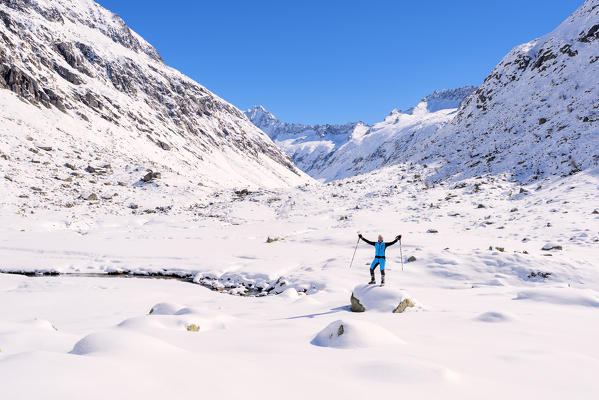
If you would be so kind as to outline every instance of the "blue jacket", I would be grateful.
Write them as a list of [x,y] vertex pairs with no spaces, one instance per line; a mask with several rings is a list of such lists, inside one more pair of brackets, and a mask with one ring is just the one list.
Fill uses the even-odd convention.
[[386,248],[393,245],[400,240],[397,237],[394,241],[390,242],[376,242],[370,241],[364,238],[365,237],[360,237],[363,241],[375,247],[375,258],[385,258],[385,254]]

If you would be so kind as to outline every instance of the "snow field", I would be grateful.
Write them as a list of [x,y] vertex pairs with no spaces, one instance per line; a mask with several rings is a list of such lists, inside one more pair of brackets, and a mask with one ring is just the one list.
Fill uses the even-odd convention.
[[[273,296],[255,297],[233,296],[188,282],[161,279],[0,276],[0,316],[0,376],[6,377],[5,393],[11,397],[79,398],[82,392],[94,399],[125,395],[150,398],[195,393],[262,398],[265,390],[281,392],[290,398],[383,396],[397,392],[416,398],[542,397],[547,398],[595,398],[594,374],[599,356],[595,349],[599,279],[597,269],[596,176],[588,172],[526,188],[494,176],[427,187],[425,171],[409,165],[400,165],[334,183],[279,191],[259,190],[240,197],[227,189],[212,194],[199,214],[180,204],[165,215],[140,215],[114,205],[80,214],[53,209],[17,215],[12,204],[2,210],[0,236],[4,270],[56,270],[62,272],[105,272],[119,269],[146,272],[172,271],[207,278],[224,285],[234,282],[284,282]],[[388,249],[387,289],[410,293],[423,308],[410,308],[405,313],[378,312],[350,313],[351,289],[369,280],[368,269],[374,252],[369,246],[360,243],[352,269],[348,269],[358,230],[371,240],[380,232],[388,239],[401,232],[405,266],[402,272],[398,245]],[[158,186],[147,190],[147,201],[161,194]],[[542,250],[547,243],[561,245],[562,249]],[[231,294],[243,294],[243,285],[233,286]],[[344,324],[344,335],[331,337]],[[545,278],[530,272],[552,273]]]

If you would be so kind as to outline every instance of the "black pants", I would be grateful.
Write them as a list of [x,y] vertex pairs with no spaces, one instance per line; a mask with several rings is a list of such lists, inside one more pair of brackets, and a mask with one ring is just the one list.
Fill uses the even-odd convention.
[[[378,262],[375,266],[370,268],[371,279],[374,281],[375,279],[375,274],[374,272],[377,265],[379,265]],[[384,280],[385,274],[385,269],[381,269],[381,276]]]

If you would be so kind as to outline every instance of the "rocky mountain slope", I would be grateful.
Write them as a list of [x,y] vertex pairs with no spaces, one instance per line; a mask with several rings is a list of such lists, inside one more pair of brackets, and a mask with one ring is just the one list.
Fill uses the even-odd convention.
[[452,119],[461,102],[475,90],[475,86],[468,86],[456,89],[438,91],[422,99],[416,106],[405,111],[393,110],[382,122],[372,125],[356,122],[340,125],[318,125],[314,126],[281,122],[260,105],[246,111],[246,115],[258,127],[268,134],[291,158],[298,167],[313,177],[322,180],[329,181],[365,173],[397,162],[408,157],[411,153],[410,148],[414,146],[415,141],[424,141],[442,126]]
[[111,186],[118,186],[118,191],[110,189],[110,197],[122,190],[136,191],[136,185],[153,182],[164,186],[197,187],[279,186],[299,184],[310,181],[269,138],[248,121],[242,112],[179,72],[165,65],[156,50],[128,27],[119,17],[90,0],[0,0],[0,168],[3,192],[2,201],[41,195],[48,201],[73,203],[94,194],[97,198]]
[[438,171],[436,179],[468,177],[489,173],[493,174],[506,173],[519,181],[532,181],[548,175],[566,176],[584,169],[598,167],[599,156],[599,0],[588,0],[552,32],[538,39],[515,48],[499,63],[476,92],[465,101],[453,121],[435,134],[430,140],[414,148],[415,160],[420,162],[437,161]]

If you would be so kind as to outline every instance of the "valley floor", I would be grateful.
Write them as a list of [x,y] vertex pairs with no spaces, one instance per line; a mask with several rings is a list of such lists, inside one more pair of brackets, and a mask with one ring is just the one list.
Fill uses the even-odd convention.
[[[164,200],[167,188],[149,184],[136,210],[105,200],[64,209],[53,205],[36,208],[11,200],[4,203],[0,215],[0,270],[16,272],[103,273],[119,271],[185,276],[201,285],[177,280],[97,277],[0,275],[0,373],[3,398],[180,398],[189,396],[315,398],[361,398],[392,395],[413,398],[597,398],[596,372],[599,368],[599,350],[595,344],[599,325],[599,177],[592,171],[523,187],[497,177],[484,177],[457,183],[427,184],[427,171],[411,165],[401,165],[325,185],[309,185],[289,190],[189,194],[172,200],[166,212],[140,212]],[[351,313],[348,307],[353,286],[366,282],[373,249],[360,243],[352,269],[348,268],[359,230],[373,241],[379,232],[388,240],[403,233],[403,271],[399,246],[388,248],[388,286],[410,293],[418,306],[401,314],[373,312]],[[375,334],[361,333],[354,346],[340,349],[315,346],[312,341],[319,332],[336,319],[351,323],[370,322],[398,338],[393,344],[379,345]]]

